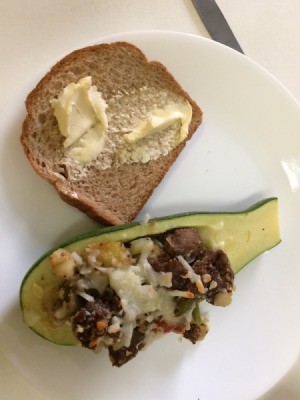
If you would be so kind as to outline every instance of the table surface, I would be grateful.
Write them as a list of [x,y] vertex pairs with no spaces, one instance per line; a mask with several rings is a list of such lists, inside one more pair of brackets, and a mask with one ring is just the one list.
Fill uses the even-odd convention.
[[[80,47],[86,43],[110,34],[139,30],[168,30],[189,33],[210,37],[194,8],[191,0],[64,0],[0,0],[0,86],[0,110],[39,72],[44,69],[72,49]],[[284,84],[296,99],[300,100],[300,81],[299,77],[300,65],[300,0],[242,0],[236,1],[226,0],[217,1],[246,55],[254,60],[269,71]],[[38,393],[0,353],[0,397],[4,400],[24,399],[24,395],[32,400],[45,400],[42,394]],[[300,398],[300,361],[277,385],[260,400],[295,400]]]

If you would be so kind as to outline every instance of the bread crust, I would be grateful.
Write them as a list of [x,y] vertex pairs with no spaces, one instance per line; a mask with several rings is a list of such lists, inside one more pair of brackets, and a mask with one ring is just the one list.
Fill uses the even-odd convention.
[[[25,153],[31,165],[38,174],[54,186],[62,200],[75,207],[99,222],[112,225],[130,222],[137,215],[177,158],[202,121],[202,111],[170,73],[164,65],[157,61],[149,61],[141,50],[128,42],[114,42],[114,43],[94,45],[73,51],[55,64],[30,93],[25,102],[27,114],[22,126],[21,143]],[[137,85],[138,86],[151,75],[158,85],[163,85],[178,96],[188,101],[192,105],[193,114],[187,138],[165,156],[160,157],[145,164],[140,163],[124,164],[118,167],[112,167],[107,170],[93,170],[93,176],[87,168],[86,181],[80,180],[80,186],[76,187],[76,180],[72,181],[70,175],[57,173],[54,167],[57,160],[57,146],[47,129],[49,122],[55,123],[52,109],[48,101],[59,94],[63,87],[87,75],[91,75],[94,83],[94,77],[99,80],[95,84],[105,98],[109,99],[110,95]],[[118,61],[126,71],[126,79],[119,81],[120,74],[113,61],[114,54],[118,54]],[[106,71],[105,59],[112,72]],[[101,75],[105,78],[105,84],[101,86]],[[48,135],[46,143],[41,135]],[[53,151],[48,151],[47,146],[53,146]],[[99,62],[99,71],[95,64],[95,60]],[[130,187],[130,182],[134,183],[135,187]],[[135,72],[138,82],[135,83]],[[115,182],[108,182],[115,179]]]

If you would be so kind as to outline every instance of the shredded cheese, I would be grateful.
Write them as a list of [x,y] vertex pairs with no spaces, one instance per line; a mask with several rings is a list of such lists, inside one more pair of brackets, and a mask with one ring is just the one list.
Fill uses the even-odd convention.
[[187,274],[183,277],[189,279],[191,282],[196,284],[198,291],[202,294],[206,293],[205,292],[205,289],[202,281],[200,275],[197,275],[193,269],[189,264],[183,257],[179,255],[178,257],[177,257],[182,266],[187,270]]

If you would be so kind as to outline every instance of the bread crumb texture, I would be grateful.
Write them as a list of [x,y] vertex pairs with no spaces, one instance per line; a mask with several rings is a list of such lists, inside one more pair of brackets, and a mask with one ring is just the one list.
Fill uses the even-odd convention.
[[[76,207],[98,221],[113,225],[131,221],[139,212],[155,188],[160,182],[202,120],[202,111],[176,81],[163,65],[155,61],[149,62],[139,49],[127,42],[117,42],[109,44],[102,44],[77,50],[68,55],[56,64],[52,68],[29,95],[26,100],[27,115],[23,125],[21,140],[26,156],[37,173],[43,178],[54,184],[61,198],[71,205]],[[92,76],[92,82],[101,93],[108,106],[106,110],[108,122],[108,140],[104,151],[99,154],[98,158],[83,166],[66,156],[63,144],[65,138],[61,135],[50,101],[56,98],[67,85],[87,76]],[[124,141],[123,136],[135,128],[152,110],[163,108],[172,103],[184,103],[186,100],[191,104],[193,113],[187,138],[177,146],[176,137],[180,128],[180,121],[175,122],[167,128],[141,139],[133,145]],[[123,149],[119,152],[113,151],[119,146]],[[145,160],[145,148],[149,158]]]

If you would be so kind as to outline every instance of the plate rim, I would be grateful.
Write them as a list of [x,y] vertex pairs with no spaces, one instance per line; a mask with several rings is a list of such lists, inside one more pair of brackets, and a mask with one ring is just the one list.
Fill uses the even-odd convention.
[[[212,39],[207,38],[193,34],[175,31],[161,30],[137,30],[135,31],[129,31],[116,33],[104,36],[98,39],[94,39],[93,41],[89,41],[86,45],[91,45],[104,42],[119,37],[123,35],[133,35],[150,34],[148,35],[158,34],[177,35],[183,37],[191,37],[201,41],[208,42],[214,46],[220,47],[227,52],[235,53],[237,57],[246,57],[222,44],[214,42]],[[256,62],[250,58],[246,56],[248,62],[252,63],[256,67],[275,83],[276,83],[276,87],[280,88],[282,92],[292,100],[299,109],[300,112],[300,103],[290,91],[286,88],[284,84],[280,81],[271,73],[266,69]],[[32,78],[31,83],[26,84],[16,95],[16,97],[25,91],[32,83],[33,79]],[[11,99],[0,111],[0,112],[4,112],[5,108],[10,106],[10,104],[15,100]],[[86,47],[85,45],[76,48]],[[39,75],[44,73],[43,72],[39,72]]]

